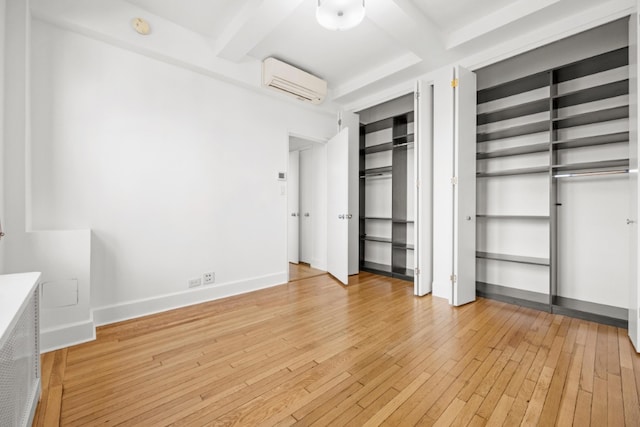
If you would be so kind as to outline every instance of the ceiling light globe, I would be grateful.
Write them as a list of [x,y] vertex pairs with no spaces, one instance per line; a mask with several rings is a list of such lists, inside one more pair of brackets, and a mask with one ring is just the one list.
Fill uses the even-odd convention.
[[365,9],[364,0],[318,0],[316,12],[316,19],[321,26],[330,30],[348,30],[358,25],[363,19],[365,15]]

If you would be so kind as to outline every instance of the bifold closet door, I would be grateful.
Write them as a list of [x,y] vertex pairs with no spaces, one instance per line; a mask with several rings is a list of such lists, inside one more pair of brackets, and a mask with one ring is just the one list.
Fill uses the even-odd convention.
[[476,214],[475,209],[476,133],[476,81],[475,74],[461,67],[443,69],[437,76],[433,85],[433,266],[433,296],[447,298],[452,305],[462,305],[475,300],[475,228]]
[[632,14],[630,19],[629,32],[629,68],[634,74],[630,73],[629,86],[629,134],[629,212],[627,222],[629,237],[629,301],[628,324],[628,334],[636,350],[640,353],[640,327],[639,323],[640,309],[640,292],[638,291],[639,279],[638,269],[640,265],[638,253],[639,238],[638,227],[639,198],[638,193],[638,170],[639,166],[638,155],[638,144],[640,116],[640,111],[638,107],[638,96],[640,72],[638,68],[638,59],[640,55],[640,33],[637,25],[632,24],[638,22],[638,14]]
[[414,132],[415,136],[414,153],[414,166],[416,183],[415,192],[414,216],[415,220],[414,230],[415,236],[414,263],[416,270],[414,277],[414,295],[423,296],[432,291],[433,270],[433,263],[432,238],[433,234],[432,223],[432,180],[433,162],[432,158],[433,150],[433,87],[429,82],[418,81],[416,85],[414,111]]

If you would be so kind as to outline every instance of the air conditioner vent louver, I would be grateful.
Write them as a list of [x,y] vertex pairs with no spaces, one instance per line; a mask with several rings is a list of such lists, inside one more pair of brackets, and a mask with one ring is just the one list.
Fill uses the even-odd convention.
[[295,97],[300,100],[317,104],[322,103],[327,93],[327,82],[306,72],[274,58],[268,58],[263,61],[263,85]]

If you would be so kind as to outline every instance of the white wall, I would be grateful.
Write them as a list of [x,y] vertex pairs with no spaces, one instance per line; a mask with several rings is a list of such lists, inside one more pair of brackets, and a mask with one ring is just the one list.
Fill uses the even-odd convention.
[[[276,172],[286,170],[289,132],[326,140],[334,131],[335,116],[300,108],[294,103],[284,102],[37,21],[32,23],[32,129],[29,213],[32,231],[91,229],[91,306],[98,324],[285,282],[286,204]],[[188,291],[187,280],[209,271],[216,272],[216,285]]]

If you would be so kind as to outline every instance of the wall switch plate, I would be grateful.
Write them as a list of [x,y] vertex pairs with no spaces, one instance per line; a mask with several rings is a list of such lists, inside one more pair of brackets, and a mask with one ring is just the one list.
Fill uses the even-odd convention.
[[213,284],[215,281],[215,273],[213,272],[208,272],[203,274],[202,279],[203,284],[207,285],[208,284]]
[[190,288],[194,288],[202,285],[202,279],[200,278],[196,278],[194,279],[190,279],[188,282],[188,287]]

